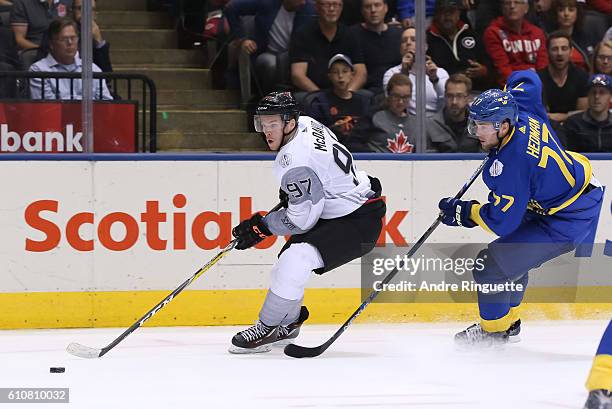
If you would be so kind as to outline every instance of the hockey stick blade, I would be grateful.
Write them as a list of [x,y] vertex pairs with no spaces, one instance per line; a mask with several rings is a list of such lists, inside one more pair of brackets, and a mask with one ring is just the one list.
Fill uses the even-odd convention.
[[70,343],[66,349],[67,352],[75,356],[82,358],[90,359],[97,358],[101,356],[103,351],[100,349],[93,348],[82,345],[78,343]]
[[316,357],[322,354],[326,350],[330,343],[326,342],[325,344],[315,347],[306,347],[294,344],[288,344],[284,349],[284,354],[291,357],[296,358],[311,358]]

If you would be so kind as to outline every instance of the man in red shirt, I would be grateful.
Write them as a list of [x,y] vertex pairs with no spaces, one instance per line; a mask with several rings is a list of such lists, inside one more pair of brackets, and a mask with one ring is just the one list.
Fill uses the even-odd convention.
[[548,64],[548,58],[546,48],[546,38],[544,32],[539,28],[526,20],[525,16],[529,10],[528,0],[502,0],[502,16],[494,20],[485,31],[483,38],[486,49],[492,60],[498,75],[498,80],[501,85],[505,84],[506,80],[513,71],[529,69],[538,70],[544,69]]

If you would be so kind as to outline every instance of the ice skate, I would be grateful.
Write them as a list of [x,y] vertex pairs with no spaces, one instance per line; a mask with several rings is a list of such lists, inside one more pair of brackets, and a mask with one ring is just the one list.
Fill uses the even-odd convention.
[[612,409],[612,392],[607,390],[599,389],[590,392],[586,402],[583,409]]
[[288,325],[278,327],[278,333],[277,342],[274,343],[274,345],[279,346],[283,346],[288,344],[292,342],[299,334],[301,326],[309,317],[309,313],[308,309],[303,305],[300,310],[300,314],[296,321]]
[[271,349],[271,344],[277,341],[278,333],[278,327],[267,326],[258,320],[253,326],[236,334],[232,339],[232,344],[228,351],[235,354],[245,354],[269,352]]
[[519,318],[517,321],[513,322],[509,329],[505,332],[508,334],[508,342],[511,343],[515,343],[520,341],[521,324],[521,320]]
[[490,347],[496,345],[501,345],[507,343],[509,339],[509,331],[497,332],[488,332],[483,329],[479,323],[472,325],[465,330],[460,332],[455,335],[455,343],[460,346],[465,347]]

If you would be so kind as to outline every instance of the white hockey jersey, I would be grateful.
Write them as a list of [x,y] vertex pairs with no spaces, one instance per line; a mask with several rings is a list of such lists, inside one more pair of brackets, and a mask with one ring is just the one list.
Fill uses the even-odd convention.
[[329,129],[311,117],[301,115],[299,119],[297,132],[290,141],[281,148],[275,159],[274,171],[282,190],[288,194],[289,200],[288,208],[268,214],[264,220],[271,232],[276,235],[292,235],[306,232],[313,227],[320,218],[331,219],[348,215],[365,203],[374,193],[371,189],[369,178],[365,172],[356,170],[351,153],[340,143]]

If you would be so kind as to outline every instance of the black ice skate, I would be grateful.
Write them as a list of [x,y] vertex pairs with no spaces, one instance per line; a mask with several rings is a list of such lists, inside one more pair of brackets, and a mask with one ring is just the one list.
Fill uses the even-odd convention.
[[278,327],[278,333],[277,342],[274,344],[283,346],[288,344],[299,335],[300,329],[302,324],[308,319],[309,315],[308,309],[302,305],[298,319],[294,322],[288,325]]
[[520,341],[520,336],[519,336],[521,329],[521,321],[519,318],[517,321],[513,322],[509,329],[505,332],[507,333],[509,338],[508,341],[510,343],[515,343]]
[[508,331],[496,332],[487,332],[478,323],[472,325],[465,330],[460,332],[455,335],[455,343],[463,347],[490,347],[495,345],[499,345],[507,343],[509,339]]
[[599,389],[590,392],[587,400],[585,404],[584,409],[612,409],[612,392],[610,391]]
[[271,350],[271,344],[277,341],[278,333],[278,327],[271,327],[264,324],[258,320],[253,326],[236,334],[232,339],[232,344],[229,349],[229,353],[240,354],[244,354],[268,352]]

